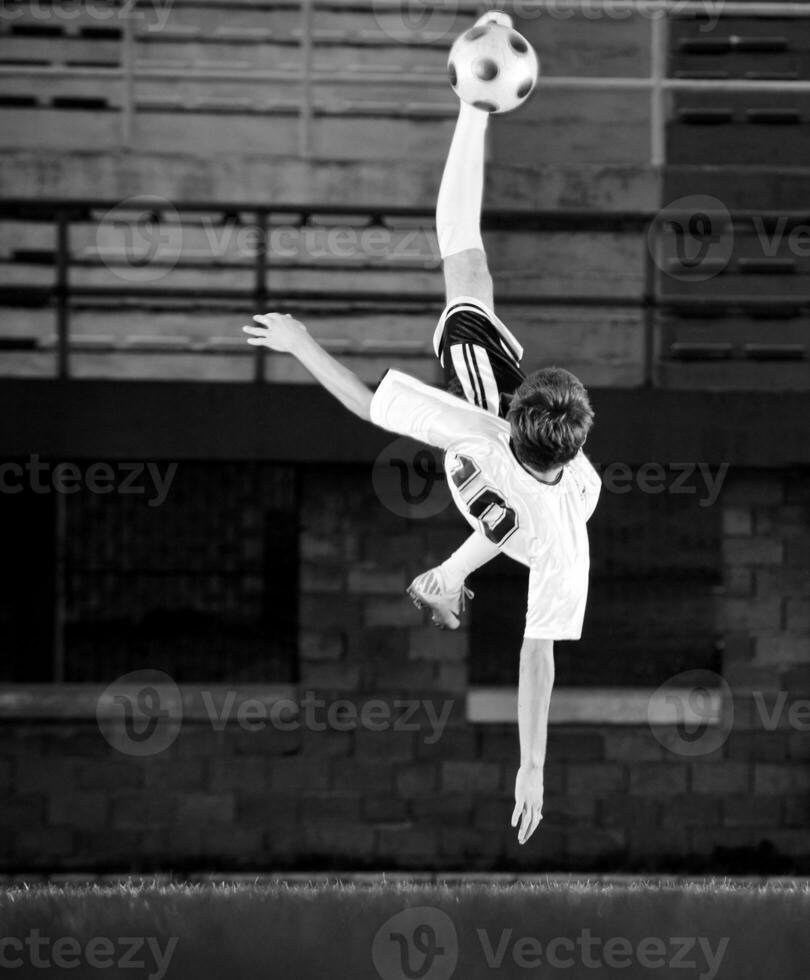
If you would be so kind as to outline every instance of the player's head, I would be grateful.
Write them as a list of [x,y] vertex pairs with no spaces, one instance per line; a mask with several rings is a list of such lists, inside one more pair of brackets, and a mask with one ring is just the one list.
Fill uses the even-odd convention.
[[585,388],[577,377],[563,369],[551,367],[530,374],[514,393],[507,417],[511,427],[513,449],[520,462],[533,470],[546,471],[571,461],[583,445],[593,422],[594,414]]

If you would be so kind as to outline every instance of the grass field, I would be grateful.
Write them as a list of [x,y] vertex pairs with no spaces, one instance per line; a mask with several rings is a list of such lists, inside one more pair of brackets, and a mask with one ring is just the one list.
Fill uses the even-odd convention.
[[546,977],[699,978],[703,980],[807,980],[810,975],[810,887],[806,885],[741,885],[728,882],[616,884],[558,880],[531,884],[463,884],[452,886],[380,882],[361,884],[163,884],[146,881],[104,886],[53,885],[13,886],[0,891],[0,972],[13,977],[110,977],[199,980],[234,978],[283,978],[287,980],[438,980],[504,977]]

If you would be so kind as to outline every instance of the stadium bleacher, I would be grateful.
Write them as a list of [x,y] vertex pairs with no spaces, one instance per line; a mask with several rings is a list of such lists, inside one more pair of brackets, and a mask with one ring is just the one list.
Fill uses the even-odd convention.
[[[236,334],[254,302],[272,298],[306,314],[336,351],[353,358],[368,381],[380,376],[376,352],[432,379],[428,325],[441,302],[441,283],[428,215],[455,107],[444,73],[447,43],[476,6],[433,10],[429,30],[410,30],[395,5],[376,2],[244,2],[235,7],[197,0],[160,9],[140,5],[126,18],[114,3],[67,17],[38,18],[23,4],[0,22],[0,165],[7,200],[33,180],[48,187],[51,212],[4,211],[0,227],[3,373],[104,377],[305,380],[297,367],[274,359],[260,371]],[[489,202],[523,211],[615,213],[629,207],[650,215],[675,196],[684,172],[706,174],[709,195],[729,170],[732,252],[691,277],[664,221],[649,236],[644,227],[493,228],[491,252],[501,304],[526,337],[527,356],[569,362],[592,384],[733,387],[808,385],[807,339],[810,260],[795,243],[804,226],[790,180],[783,191],[792,224],[765,251],[756,213],[737,220],[735,192],[792,166],[806,136],[809,94],[784,87],[807,78],[810,19],[722,13],[712,24],[699,17],[674,15],[667,20],[668,78],[674,81],[771,81],[773,91],[677,90],[661,96],[668,107],[664,166],[650,159],[655,121],[648,81],[653,68],[653,18],[538,17],[528,6],[518,24],[539,50],[546,84],[519,114],[494,121]],[[401,249],[411,230],[359,206],[357,215],[270,216],[271,231],[284,230],[284,248],[266,247],[262,258],[247,239],[254,217],[221,209],[222,193],[208,195],[212,171],[231,188],[226,200],[265,206],[368,203],[369,193],[383,206],[387,185],[396,204],[406,183],[415,193],[417,248]],[[156,206],[154,234],[168,237],[167,252],[150,257],[151,277],[110,227],[111,200],[161,192],[171,180],[178,212]],[[56,222],[59,202],[87,196],[75,175],[84,168],[100,186],[99,198],[69,211],[65,265],[59,266]],[[260,201],[247,171],[257,160],[272,180]],[[59,354],[58,310],[67,316],[70,354]],[[349,250],[322,245],[329,231],[355,236]],[[383,234],[383,251],[363,246],[358,229]],[[26,164],[32,153],[53,157],[32,176]],[[291,199],[282,175],[294,173],[302,192]],[[186,164],[182,180],[170,176],[180,154]],[[182,209],[188,199],[204,202],[194,213]]]
[[[684,275],[662,277],[661,297],[670,305],[660,319],[660,383],[680,387],[806,387],[808,383],[808,328],[810,324],[810,257],[802,242],[810,228],[810,214],[803,214],[789,171],[801,169],[810,123],[810,91],[785,88],[783,83],[797,85],[810,79],[810,19],[756,15],[721,17],[710,31],[697,20],[676,19],[671,22],[669,74],[672,78],[720,82],[771,82],[775,90],[704,90],[675,93],[668,134],[664,192],[677,198],[686,175],[696,175],[708,194],[717,194],[717,176],[722,180],[724,204],[740,212],[732,223],[713,229],[728,239],[729,247],[721,256],[718,274],[701,282]],[[758,214],[754,209],[766,198],[770,207]],[[670,268],[679,259],[669,255]]]

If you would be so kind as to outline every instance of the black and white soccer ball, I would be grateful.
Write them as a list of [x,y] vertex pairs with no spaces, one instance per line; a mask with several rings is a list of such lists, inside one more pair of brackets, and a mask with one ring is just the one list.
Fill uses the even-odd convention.
[[474,26],[457,38],[451,49],[448,60],[448,75],[454,92],[465,102],[491,113],[505,113],[517,108],[529,97],[536,83],[539,72],[539,62],[535,51],[525,37],[511,27],[494,22]]

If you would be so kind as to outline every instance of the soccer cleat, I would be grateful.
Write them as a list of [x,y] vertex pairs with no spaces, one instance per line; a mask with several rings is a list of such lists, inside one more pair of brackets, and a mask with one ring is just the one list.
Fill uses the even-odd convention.
[[427,608],[431,611],[432,622],[440,629],[457,629],[460,624],[459,616],[466,606],[466,601],[475,595],[465,584],[456,590],[447,590],[441,570],[437,567],[429,570],[416,577],[408,587],[406,591],[418,609]]
[[509,28],[513,28],[513,21],[511,16],[503,11],[493,10],[487,12],[478,19],[474,26],[478,26],[493,22]]

